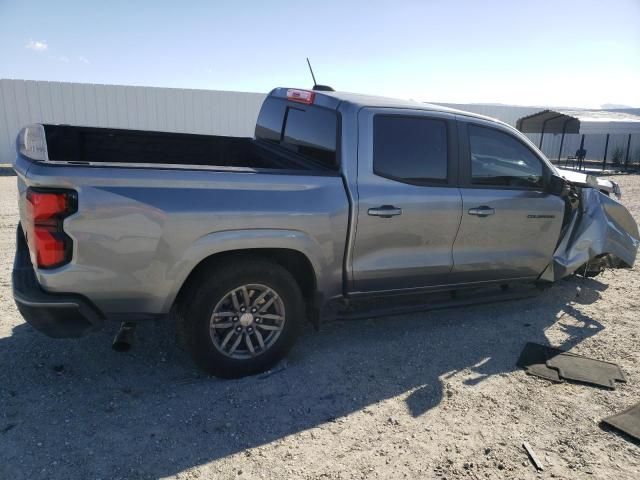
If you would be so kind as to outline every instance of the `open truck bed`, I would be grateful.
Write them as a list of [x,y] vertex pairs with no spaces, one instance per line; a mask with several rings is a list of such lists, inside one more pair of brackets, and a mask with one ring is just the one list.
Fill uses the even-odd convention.
[[308,170],[326,170],[326,167],[307,158],[300,158],[280,146],[249,138],[149,131],[58,125],[44,125],[49,159],[55,162],[109,166],[136,165],[177,166],[185,167],[194,166],[228,167],[260,169]]

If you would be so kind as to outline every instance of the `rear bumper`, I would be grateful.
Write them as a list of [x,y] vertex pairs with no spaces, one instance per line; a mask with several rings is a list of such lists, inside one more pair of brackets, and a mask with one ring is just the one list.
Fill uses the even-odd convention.
[[38,283],[30,258],[22,228],[18,226],[17,233],[16,252],[12,274],[13,288],[13,296],[19,311],[27,322],[35,328],[48,336],[56,338],[74,338],[81,337],[91,332],[101,329],[104,324],[104,317],[96,307],[86,298],[76,294],[55,294],[44,291]]

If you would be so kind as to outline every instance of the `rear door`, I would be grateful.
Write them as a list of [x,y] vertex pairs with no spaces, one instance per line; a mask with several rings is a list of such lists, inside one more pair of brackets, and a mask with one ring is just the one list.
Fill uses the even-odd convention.
[[355,237],[351,259],[355,291],[365,292],[417,288],[444,283],[452,267],[452,246],[460,221],[462,202],[456,183],[457,169],[457,138],[455,117],[445,113],[381,108],[368,108],[359,111],[358,138],[357,207]]
[[544,186],[550,175],[550,168],[530,146],[509,129],[493,123],[479,120],[462,121],[458,122],[461,152],[460,185],[463,202],[463,212],[460,227],[453,249],[454,268],[451,273],[451,282],[458,283],[537,277],[550,261],[559,237],[564,211],[564,201],[560,198],[545,192]]

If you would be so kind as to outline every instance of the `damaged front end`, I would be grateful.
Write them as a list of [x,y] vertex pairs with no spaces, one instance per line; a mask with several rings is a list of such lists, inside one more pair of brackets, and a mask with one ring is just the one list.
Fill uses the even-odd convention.
[[563,195],[567,204],[563,229],[552,260],[538,280],[553,282],[577,272],[589,276],[597,275],[605,268],[631,268],[635,261],[640,241],[640,237],[637,223],[625,207],[602,191],[598,181],[575,182],[565,178],[566,188]]

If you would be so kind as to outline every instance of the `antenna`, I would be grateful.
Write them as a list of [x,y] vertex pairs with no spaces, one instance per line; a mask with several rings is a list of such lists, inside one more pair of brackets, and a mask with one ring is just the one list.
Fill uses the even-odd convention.
[[313,70],[308,57],[306,59],[313,81],[314,84],[312,89],[318,91],[335,91],[332,87],[324,85],[321,85],[317,84]]
[[317,84],[314,74],[313,70],[308,57],[306,59],[313,81],[314,85],[314,88]]

